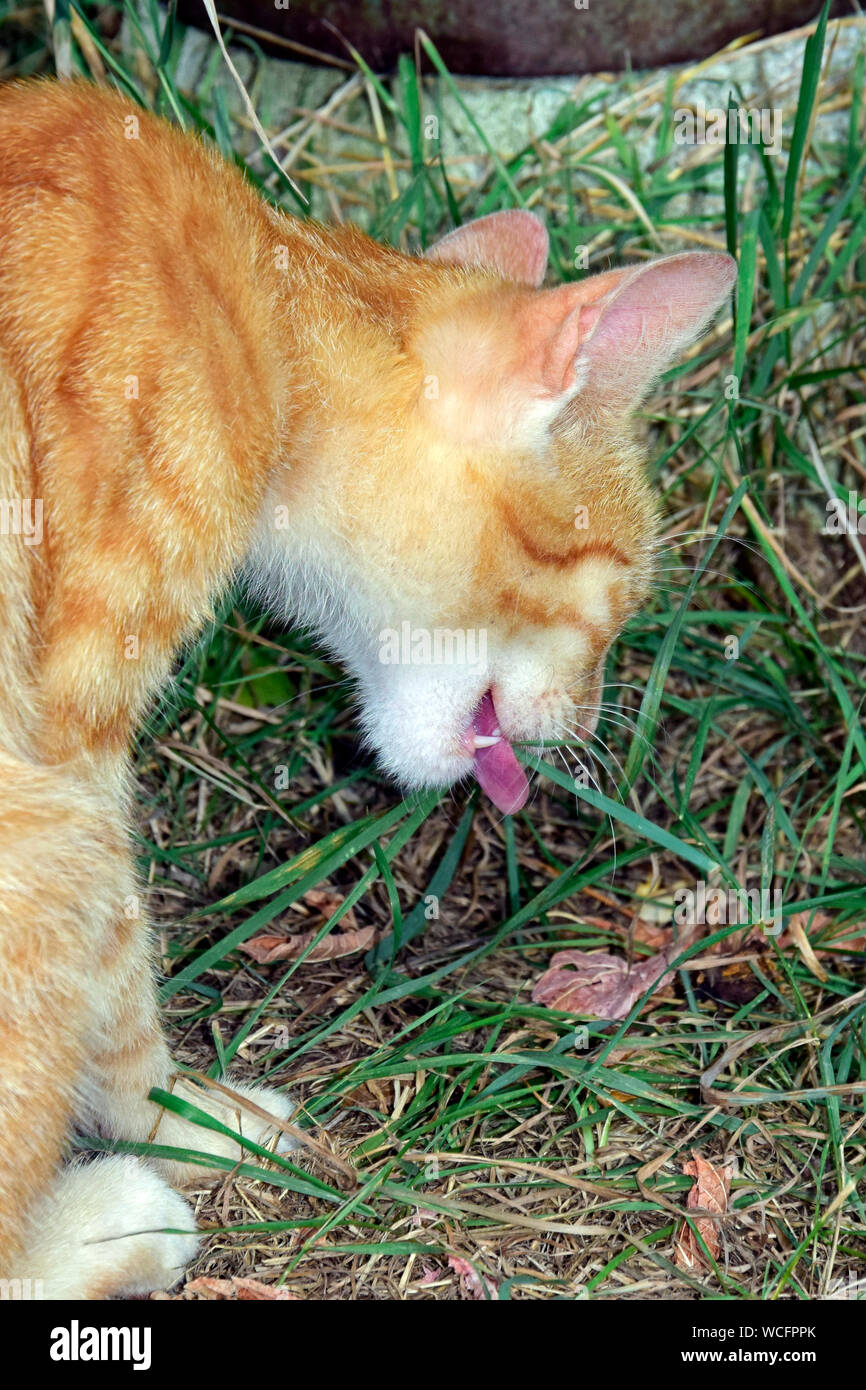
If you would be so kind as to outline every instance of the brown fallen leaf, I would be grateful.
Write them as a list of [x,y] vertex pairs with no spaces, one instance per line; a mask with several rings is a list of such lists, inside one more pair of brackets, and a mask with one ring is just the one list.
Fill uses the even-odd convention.
[[807,932],[816,933],[828,925],[831,919],[826,913],[810,913],[804,911],[792,914],[788,921],[787,931],[783,935],[791,940],[796,946],[807,968],[822,982],[826,982],[829,976],[818,961],[815,949]]
[[[836,923],[833,932],[825,938],[825,944],[827,948],[833,947],[837,951],[859,953],[866,951],[866,922],[849,922],[842,924]],[[816,947],[817,954],[823,954],[822,950]]]
[[[376,942],[376,927],[358,928],[353,909],[348,908],[338,928],[313,947],[306,959],[311,962],[339,958],[368,949]],[[260,933],[241,945],[239,949],[260,963],[265,964],[275,961],[297,959],[318,935],[319,930],[289,935],[285,933]],[[303,902],[328,919],[341,907],[345,899],[330,891],[314,888],[303,895]]]
[[449,1267],[459,1275],[462,1289],[475,1300],[496,1299],[498,1295],[498,1286],[492,1281],[479,1275],[473,1265],[461,1257],[449,1256],[448,1261]]
[[[694,1153],[692,1159],[683,1164],[683,1173],[696,1179],[687,1196],[687,1209],[700,1209],[721,1214],[727,1213],[732,1174],[732,1170],[727,1166],[717,1167]],[[691,1226],[683,1222],[676,1242],[675,1261],[677,1267],[689,1272],[701,1271],[708,1268],[707,1260]],[[713,1258],[717,1259],[721,1248],[718,1223],[707,1217],[698,1217],[693,1224]]]
[[345,1094],[345,1100],[350,1101],[365,1107],[378,1110],[389,1115],[393,1109],[395,1098],[395,1085],[393,1081],[373,1079],[371,1078]]
[[673,977],[668,968],[669,961],[681,952],[685,943],[681,939],[656,955],[630,965],[624,959],[604,953],[569,950],[555,954],[548,969],[537,982],[532,993],[533,1002],[561,1010],[615,1021],[626,1017],[636,1001],[652,986],[655,993]]
[[248,1277],[218,1278],[203,1276],[189,1282],[184,1286],[186,1291],[200,1294],[212,1300],[262,1301],[303,1301],[300,1296],[292,1293],[288,1288],[269,1285]]
[[[806,966],[822,982],[826,981],[827,975],[819,960],[820,956],[835,955],[846,952],[858,953],[866,950],[866,936],[863,922],[840,923],[824,912],[803,910],[791,914],[782,933],[771,942],[782,951],[792,947],[798,951]],[[746,939],[746,944],[769,946],[770,939],[760,927],[755,927]]]
[[[312,908],[317,909],[326,919],[331,916],[345,903],[345,898],[329,890],[318,888],[312,888],[303,895],[302,901]],[[357,924],[353,907],[349,908],[344,915],[340,925],[343,930],[354,930]]]
[[754,939],[754,947],[744,955],[731,957],[720,956],[717,964],[707,969],[701,968],[696,971],[693,978],[697,996],[732,1007],[740,1007],[755,998],[765,987],[761,978],[751,967],[752,960],[759,961],[762,975],[773,978],[777,972],[774,958],[770,955],[767,939],[761,935]]
[[672,929],[646,921],[642,918],[637,918],[629,934],[633,943],[645,945],[656,951],[666,949],[671,943],[673,938]]
[[[866,950],[866,922],[834,922],[831,916],[820,911],[804,911],[792,914],[785,929],[776,941],[781,948],[793,944],[802,951],[803,937],[816,956],[849,951],[858,953]],[[814,939],[821,935],[820,944]]]
[[[316,937],[316,931],[289,936],[291,937],[260,934],[241,944],[240,949],[261,964],[297,958]],[[369,926],[355,931],[343,932],[332,932],[316,945],[305,958],[306,963],[338,958],[369,949],[377,941],[377,926]]]

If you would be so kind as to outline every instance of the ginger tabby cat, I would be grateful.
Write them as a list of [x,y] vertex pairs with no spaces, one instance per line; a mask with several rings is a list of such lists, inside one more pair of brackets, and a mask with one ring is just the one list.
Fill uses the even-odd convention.
[[[147,1100],[152,1086],[171,1089],[174,1070],[158,1020],[147,924],[128,907],[140,892],[125,830],[130,820],[130,740],[141,717],[169,678],[174,654],[199,632],[228,583],[242,573],[278,616],[310,623],[355,679],[366,739],[402,786],[445,786],[473,774],[503,813],[523,805],[528,786],[511,741],[553,739],[567,727],[591,730],[608,646],[649,589],[656,512],[628,419],[656,375],[701,332],[732,290],[734,265],[724,254],[688,253],[542,290],[548,243],[542,223],[526,212],[497,213],[448,235],[422,259],[376,244],[352,226],[327,228],[276,213],[214,151],[103,89],[38,81],[0,87],[0,980],[0,1275],[39,1282],[44,1297],[102,1298],[169,1287],[198,1249],[191,1211],[172,1186],[202,1172],[115,1155],[63,1167],[70,1129],[241,1156],[238,1148]],[[383,662],[380,635],[409,626],[485,634],[483,662]],[[277,1091],[233,1085],[277,1123],[183,1082],[174,1088],[258,1142],[275,1138],[292,1105]]]

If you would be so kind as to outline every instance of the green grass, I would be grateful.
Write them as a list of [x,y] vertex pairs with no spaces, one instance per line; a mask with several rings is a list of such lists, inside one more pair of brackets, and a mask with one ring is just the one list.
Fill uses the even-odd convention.
[[[864,976],[866,736],[860,720],[866,686],[866,575],[849,537],[822,534],[828,493],[866,492],[866,391],[863,380],[866,219],[862,49],[848,84],[821,75],[834,29],[822,20],[806,48],[798,102],[787,107],[781,156],[750,146],[678,147],[673,136],[677,95],[668,79],[632,77],[565,101],[544,137],[515,152],[497,152],[474,116],[471,161],[425,135],[424,119],[464,100],[426,35],[419,40],[427,82],[407,57],[393,80],[365,74],[339,110],[342,143],[321,144],[327,125],[299,117],[306,143],[290,172],[319,214],[351,216],[380,238],[421,247],[453,223],[505,206],[543,211],[552,235],[552,279],[575,278],[575,247],[592,247],[591,270],[671,249],[728,245],[741,267],[736,311],[667,376],[645,412],[654,476],[665,506],[657,592],[614,647],[594,757],[599,786],[574,792],[574,749],[548,750],[530,807],[503,824],[471,790],[402,799],[365,760],[355,737],[350,687],[303,633],[285,633],[233,595],[212,634],[180,662],[175,685],[140,737],[141,857],[160,924],[166,1012],[180,1062],[219,1074],[224,1065],[291,1090],[302,1103],[299,1122],[324,1147],[264,1169],[254,1146],[236,1179],[200,1208],[214,1235],[201,1269],[221,1276],[244,1272],[315,1297],[455,1297],[448,1255],[466,1257],[503,1297],[816,1298],[851,1280],[866,1289]],[[676,984],[614,1026],[533,1005],[530,988],[558,948],[650,952],[637,915],[699,879],[780,891],[786,932],[743,945],[743,929],[720,924],[681,953]],[[68,44],[73,70],[103,69],[141,102],[210,135],[228,157],[249,158],[262,191],[295,213],[304,206],[286,179],[253,156],[255,141],[225,98],[218,52],[197,92],[175,82],[181,33],[151,4],[158,43],[126,5],[124,34],[110,37],[105,10],[59,3],[55,42]],[[690,1273],[674,1267],[675,1238],[691,1182],[681,1169],[691,1153],[736,1166],[719,1258]],[[238,947],[271,923],[331,934],[348,911],[380,936],[365,956],[258,966]],[[51,67],[39,14],[1,1],[0,79]],[[733,987],[709,953],[745,955]],[[795,933],[799,922],[819,955],[821,979]],[[375,93],[386,143],[377,134],[369,93]],[[316,907],[306,896],[319,887],[333,896]]]

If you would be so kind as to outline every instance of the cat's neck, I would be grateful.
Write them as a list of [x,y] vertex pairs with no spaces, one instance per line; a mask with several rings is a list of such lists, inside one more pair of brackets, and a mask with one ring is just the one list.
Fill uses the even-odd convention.
[[[241,260],[253,269],[246,286],[238,287],[236,268],[225,262],[216,243],[202,270],[213,282],[204,313],[183,335],[164,343],[159,388],[144,379],[128,409],[145,452],[139,462],[107,456],[100,468],[106,475],[85,499],[90,528],[72,539],[65,521],[61,546],[52,543],[51,526],[77,487],[72,475],[33,483],[45,493],[46,525],[55,574],[40,621],[45,637],[37,679],[43,716],[37,740],[41,755],[57,760],[118,754],[125,748],[149,702],[166,680],[178,649],[196,638],[250,554],[257,532],[278,523],[271,501],[277,477],[291,484],[279,490],[291,510],[293,492],[324,468],[322,438],[349,426],[358,401],[373,402],[376,353],[398,341],[402,319],[409,311],[416,262],[370,240],[355,228],[325,228],[276,214],[242,186],[226,228],[247,237]],[[151,478],[133,514],[109,484],[111,472]],[[181,404],[188,361],[196,362],[201,378],[188,407]],[[179,404],[172,409],[165,385],[177,381]],[[82,570],[96,577],[84,590],[76,577]],[[93,533],[94,556],[82,555]],[[111,582],[96,579],[109,565]]]

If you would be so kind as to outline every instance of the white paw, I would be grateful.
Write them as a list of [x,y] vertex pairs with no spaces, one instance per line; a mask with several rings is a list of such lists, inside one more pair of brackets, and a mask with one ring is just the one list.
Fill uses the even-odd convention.
[[[132,1157],[118,1155],[66,1168],[34,1212],[26,1255],[21,1260],[20,1277],[38,1282],[40,1296],[49,1299],[94,1299],[141,1294],[170,1288],[181,1276],[186,1265],[195,1257],[200,1241],[190,1207],[153,1168]],[[164,1234],[167,1228],[184,1234]]]
[[[290,1136],[281,1131],[277,1122],[289,1120],[295,1108],[288,1096],[270,1088],[227,1080],[222,1083],[236,1096],[253,1104],[273,1118],[269,1120],[244,1107],[239,1102],[216,1090],[206,1090],[192,1082],[181,1079],[175,1083],[171,1094],[212,1116],[228,1128],[257,1144],[284,1155],[296,1147]],[[164,1108],[152,1141],[157,1144],[193,1150],[228,1159],[233,1163],[244,1161],[259,1165],[262,1159],[250,1150],[245,1150],[233,1139]],[[172,1182],[179,1183],[224,1173],[225,1169],[165,1159],[159,1161],[159,1167]]]

